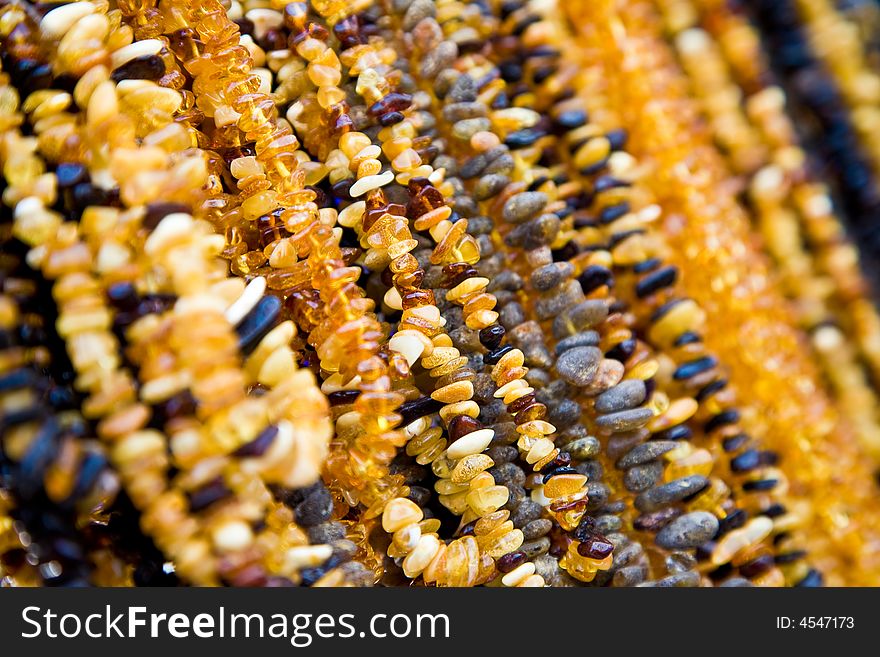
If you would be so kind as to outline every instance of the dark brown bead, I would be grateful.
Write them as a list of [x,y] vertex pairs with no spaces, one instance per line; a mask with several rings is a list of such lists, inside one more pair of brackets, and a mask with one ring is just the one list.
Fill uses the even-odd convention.
[[401,424],[406,425],[418,419],[439,411],[443,404],[427,396],[402,404],[398,409],[398,412],[401,417]]
[[560,452],[555,459],[542,468],[541,472],[551,472],[560,467],[568,467],[571,463],[571,455],[567,452]]
[[449,424],[448,434],[451,442],[455,441],[466,435],[482,428],[482,424],[469,416],[465,415],[461,415],[453,418]]
[[291,234],[285,229],[281,216],[284,210],[280,208],[268,214],[258,217],[256,224],[257,229],[260,235],[260,239],[261,243],[264,248],[277,240],[287,237]]
[[395,111],[396,112],[389,112],[380,116],[378,120],[383,127],[387,127],[401,122],[405,119],[405,115],[403,113]]
[[268,575],[265,569],[259,564],[250,564],[242,568],[238,569],[233,572],[226,573],[225,577],[232,586],[237,587],[263,587],[269,585]]
[[165,66],[161,58],[157,55],[147,55],[132,59],[114,70],[111,74],[111,78],[115,83],[130,79],[157,80],[165,74]]
[[219,477],[214,480],[204,485],[198,489],[188,494],[190,510],[193,512],[198,512],[203,510],[213,504],[229,496],[233,493],[225,484],[221,477]]
[[150,230],[155,229],[164,217],[170,214],[179,213],[191,213],[191,208],[187,205],[182,203],[172,202],[155,202],[147,205],[145,214],[141,225]]
[[499,572],[504,573],[510,573],[527,560],[527,555],[523,552],[518,550],[500,557],[495,564]]
[[392,283],[407,288],[421,288],[424,278],[426,272],[422,269],[416,269],[410,272],[404,272],[396,274],[392,279]]
[[360,395],[360,391],[356,390],[338,390],[327,395],[330,406],[350,404],[354,402]]
[[457,536],[461,537],[474,535],[475,526],[477,522],[476,520],[470,522],[465,525],[457,532]]
[[256,438],[242,446],[233,452],[233,456],[240,458],[257,457],[261,456],[270,447],[278,433],[278,429],[276,425],[271,425],[261,432]]
[[433,291],[429,290],[414,289],[405,293],[401,296],[403,309],[408,309],[415,308],[427,305],[434,305],[435,299]]
[[515,421],[518,426],[530,421],[545,419],[547,409],[545,405],[539,402],[535,403],[530,405],[518,412],[515,417]]
[[740,567],[740,572],[744,577],[753,578],[758,576],[769,570],[776,564],[773,556],[768,554],[760,556],[753,560],[741,566]]
[[508,412],[512,414],[517,413],[536,401],[535,392],[523,396],[511,402],[507,407]]
[[613,552],[614,546],[604,537],[599,534],[590,537],[585,541],[581,542],[577,547],[578,554],[585,557],[599,560],[604,559]]
[[505,328],[499,324],[494,324],[479,331],[479,338],[480,342],[486,349],[490,350],[496,348],[501,342],[505,334]]
[[399,113],[409,108],[412,102],[412,96],[404,93],[393,92],[388,94],[368,108],[368,112],[372,117],[377,118],[389,113]]
[[453,288],[465,280],[469,278],[478,276],[480,274],[469,264],[460,262],[447,265],[443,267],[440,286],[445,289],[449,289]]
[[162,422],[167,422],[176,418],[191,416],[195,414],[197,407],[197,401],[193,395],[189,390],[184,390],[175,394],[155,407],[156,415],[156,419]]

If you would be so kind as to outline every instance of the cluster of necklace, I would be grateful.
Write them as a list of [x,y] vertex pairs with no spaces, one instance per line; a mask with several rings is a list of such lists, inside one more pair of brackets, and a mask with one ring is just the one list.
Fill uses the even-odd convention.
[[[0,578],[7,585],[457,586],[805,586],[879,583],[880,512],[872,463],[880,461],[880,320],[845,227],[866,236],[868,213],[880,210],[872,137],[880,106],[873,33],[828,26],[829,13],[846,26],[855,18],[825,2],[754,3],[754,12],[721,0],[381,0],[87,0],[50,4],[0,1],[0,245]],[[796,130],[792,112],[815,112],[858,147],[849,152]],[[779,65],[778,40],[760,31],[781,23],[797,31],[805,57]],[[826,99],[790,77],[806,67],[840,92],[831,112]],[[821,47],[831,29],[846,32],[857,63]],[[834,193],[859,190],[840,212]],[[787,103],[789,85],[805,95]]]

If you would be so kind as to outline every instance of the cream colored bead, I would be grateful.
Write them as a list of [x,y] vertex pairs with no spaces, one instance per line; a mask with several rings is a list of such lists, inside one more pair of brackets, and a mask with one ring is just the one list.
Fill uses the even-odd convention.
[[506,574],[502,578],[502,585],[509,587],[516,587],[527,578],[535,573],[535,564],[532,562],[525,562],[512,571]]
[[382,515],[382,526],[385,531],[391,533],[398,531],[407,525],[420,522],[423,517],[423,512],[415,503],[406,498],[394,498],[386,505]]
[[307,546],[299,546],[288,549],[285,555],[285,565],[289,572],[294,572],[304,568],[310,568],[319,566],[327,560],[332,554],[333,548],[329,545],[311,545]]
[[249,546],[253,540],[253,534],[249,526],[244,521],[236,520],[226,522],[212,531],[213,544],[218,551],[239,551]]
[[468,295],[481,291],[487,287],[490,281],[486,278],[480,277],[472,277],[465,280],[447,292],[446,297],[448,301],[457,301]]
[[390,183],[394,178],[394,173],[390,171],[386,171],[377,175],[367,176],[356,181],[351,187],[349,193],[352,198],[356,198],[368,192],[382,187]]
[[242,294],[225,312],[225,317],[228,322],[234,326],[238,324],[246,317],[262,298],[267,288],[267,282],[265,277],[259,276],[250,281]]
[[259,39],[266,35],[267,32],[272,29],[278,29],[282,27],[284,20],[283,15],[279,12],[271,9],[261,8],[256,8],[246,12],[245,17],[254,23],[254,34]]
[[429,565],[440,548],[439,539],[431,534],[421,536],[416,547],[404,560],[402,565],[405,575],[410,578],[415,578]]
[[471,454],[476,454],[481,452],[488,447],[494,437],[494,431],[491,429],[481,429],[467,434],[454,442],[447,448],[447,457],[456,460],[460,459]]
[[515,379],[515,380],[507,383],[496,390],[493,396],[496,398],[503,398],[512,392],[518,390],[528,388],[530,387],[524,379]]
[[382,301],[390,308],[394,310],[403,310],[401,295],[395,287],[391,287],[385,294]]
[[93,3],[85,1],[70,3],[49,11],[43,18],[40,24],[40,31],[44,37],[55,40],[59,39],[81,19],[95,12],[97,8]]
[[404,356],[410,366],[413,366],[423,354],[427,354],[433,352],[433,346],[426,336],[415,330],[405,330],[397,333],[390,338],[389,343],[389,348],[394,351]]

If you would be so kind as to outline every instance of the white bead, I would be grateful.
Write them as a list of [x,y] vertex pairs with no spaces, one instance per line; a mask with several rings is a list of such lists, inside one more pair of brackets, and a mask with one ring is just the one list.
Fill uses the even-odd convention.
[[31,196],[21,200],[17,203],[13,212],[14,219],[19,219],[25,217],[30,214],[38,213],[44,211],[44,206],[42,202],[38,197]]
[[416,547],[403,561],[402,567],[406,576],[410,578],[415,578],[428,566],[440,548],[438,539],[431,534],[421,536]]
[[193,229],[193,219],[189,214],[183,213],[172,213],[164,217],[146,240],[145,245],[145,252],[149,255],[153,255],[158,253],[169,244],[174,242],[180,236],[188,235]]
[[394,310],[401,310],[403,309],[401,296],[395,287],[391,287],[385,294],[383,298],[384,303],[390,308]]
[[41,33],[47,38],[56,40],[61,38],[73,25],[81,19],[95,12],[96,8],[94,4],[90,2],[74,2],[57,8],[50,11],[44,16],[40,24]]
[[512,571],[506,574],[502,578],[502,585],[509,587],[515,587],[535,572],[535,564],[532,562],[525,562]]
[[447,450],[447,457],[454,460],[460,459],[472,454],[476,454],[481,452],[488,447],[494,437],[494,431],[491,429],[481,429],[467,434],[457,440],[450,445]]
[[333,550],[331,546],[327,545],[312,545],[310,546],[301,546],[290,548],[285,555],[285,566],[292,572],[303,568],[307,568],[319,566],[331,556]]
[[249,526],[244,521],[229,521],[214,530],[212,536],[214,544],[218,550],[225,551],[239,551],[250,545],[253,539],[253,535]]
[[414,365],[425,351],[425,345],[420,339],[413,335],[408,331],[402,331],[392,336],[389,342],[389,348],[394,351],[404,356],[410,366]]
[[271,29],[275,29],[280,28],[283,24],[283,15],[279,12],[271,9],[261,8],[256,8],[246,12],[245,17],[253,22],[254,26],[254,34],[259,39],[263,37]]
[[352,198],[358,197],[368,192],[388,184],[394,179],[394,173],[390,170],[382,173],[361,178],[354,183],[350,188],[349,193]]
[[145,56],[157,55],[165,45],[162,41],[157,39],[144,39],[146,40],[136,41],[113,52],[111,56],[111,65],[114,69],[119,67],[134,59]]
[[267,282],[265,277],[259,276],[251,281],[247,286],[241,296],[226,310],[225,315],[228,322],[234,326],[239,324],[257,304],[263,296],[267,288]]

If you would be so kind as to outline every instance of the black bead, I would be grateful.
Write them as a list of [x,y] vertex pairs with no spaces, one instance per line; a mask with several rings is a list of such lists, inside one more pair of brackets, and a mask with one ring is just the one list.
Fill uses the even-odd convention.
[[715,537],[716,540],[725,534],[733,530],[744,526],[748,518],[747,512],[742,509],[736,509],[725,517],[719,520],[719,528]]
[[630,206],[628,202],[622,202],[605,208],[600,212],[599,217],[600,223],[606,225],[612,223],[627,214],[630,210]]
[[226,486],[222,478],[218,478],[194,491],[188,494],[190,509],[193,512],[198,512],[203,510],[215,503],[231,495],[232,491]]
[[638,274],[648,272],[653,270],[660,266],[661,262],[658,258],[651,258],[636,264],[633,267],[633,271]]
[[716,379],[716,380],[708,384],[699,390],[695,397],[696,401],[700,403],[712,396],[714,394],[722,390],[727,386],[728,382],[726,379]]
[[505,334],[505,330],[503,326],[499,324],[494,324],[480,330],[479,335],[480,343],[488,350],[496,349],[500,344]]
[[651,440],[684,440],[689,439],[692,435],[692,430],[687,424],[679,424],[652,435]]
[[706,356],[683,364],[674,371],[673,376],[674,380],[686,380],[714,368],[717,364],[717,360],[711,356]]
[[238,458],[258,457],[264,454],[273,443],[278,433],[278,427],[274,425],[270,425],[251,441],[243,445],[233,452],[232,455]]
[[734,409],[731,409],[717,414],[706,423],[705,428],[705,432],[708,434],[721,427],[730,424],[738,422],[740,418],[739,412]]
[[748,435],[744,433],[741,433],[731,437],[723,439],[722,446],[725,452],[731,453],[740,449],[749,439]]
[[604,285],[611,285],[613,281],[613,275],[610,269],[600,265],[590,265],[579,275],[578,280],[581,285],[584,294],[588,294]]
[[236,327],[236,332],[239,337],[239,347],[245,355],[250,354],[258,345],[262,339],[276,324],[280,314],[281,302],[276,296],[266,295],[257,304]]
[[118,84],[121,81],[129,79],[158,80],[165,74],[165,65],[161,58],[157,55],[144,55],[146,56],[137,57],[127,62],[114,70],[111,74],[111,79]]
[[586,112],[582,110],[571,110],[560,113],[555,119],[555,123],[565,130],[573,130],[586,124],[588,120],[588,117]]
[[755,449],[750,449],[731,459],[730,464],[731,470],[734,472],[746,472],[754,469],[760,466],[760,452]]
[[654,271],[643,278],[636,284],[636,295],[640,298],[644,298],[662,289],[670,286],[676,281],[678,274],[677,268],[673,266],[669,266]]
[[514,349],[514,347],[510,345],[504,345],[490,351],[483,358],[484,363],[491,365],[497,364],[498,362],[505,354]]
[[185,213],[189,214],[191,210],[187,204],[172,202],[155,202],[147,205],[145,215],[141,224],[146,228],[150,230],[155,229],[164,217],[170,214],[179,213]]
[[424,396],[412,401],[406,402],[397,409],[397,413],[402,417],[401,424],[404,426],[422,417],[438,412],[444,405],[444,404],[428,396]]
[[820,572],[812,568],[805,577],[799,582],[795,586],[799,587],[810,588],[822,587],[824,584],[823,578]]

